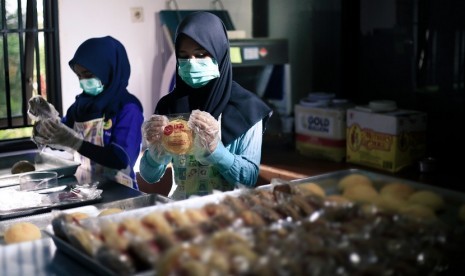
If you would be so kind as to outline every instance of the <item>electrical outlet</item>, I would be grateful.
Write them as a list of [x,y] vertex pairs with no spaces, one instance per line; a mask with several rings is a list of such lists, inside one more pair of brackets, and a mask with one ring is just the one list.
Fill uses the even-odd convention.
[[141,7],[133,7],[130,9],[131,15],[131,20],[133,23],[138,22],[142,22],[144,21],[144,17],[143,8]]

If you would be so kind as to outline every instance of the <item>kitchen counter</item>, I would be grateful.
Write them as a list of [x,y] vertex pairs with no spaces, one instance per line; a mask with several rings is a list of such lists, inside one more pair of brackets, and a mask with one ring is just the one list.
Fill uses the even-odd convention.
[[418,163],[397,173],[391,173],[364,166],[349,163],[315,159],[300,154],[292,145],[276,146],[268,146],[264,145],[262,152],[262,158],[259,178],[257,185],[269,184],[272,178],[281,178],[285,180],[290,180],[308,177],[339,170],[344,170],[353,168],[367,170],[419,182],[430,185],[465,193],[465,183],[463,175],[460,170],[459,165],[446,163],[437,166],[434,171],[426,172],[420,172]]
[[[431,173],[420,173],[416,166],[404,170],[394,174],[348,163],[314,159],[300,154],[294,148],[286,146],[276,146],[270,147],[264,146],[262,153],[262,160],[258,185],[270,184],[272,178],[280,178],[286,180],[291,180],[309,177],[335,171],[353,168],[368,170],[444,188],[464,192],[464,186],[458,171],[448,171],[446,167]],[[0,246],[0,275],[95,275],[94,271],[57,249],[51,238],[46,237],[40,240],[26,243]],[[101,204],[123,199],[136,197],[146,194],[107,180],[101,180],[99,188],[103,189]],[[167,185],[164,192],[168,191],[171,183],[170,172],[165,175]],[[148,187],[161,187],[157,185],[142,185],[141,190]],[[71,181],[64,179],[61,181]]]

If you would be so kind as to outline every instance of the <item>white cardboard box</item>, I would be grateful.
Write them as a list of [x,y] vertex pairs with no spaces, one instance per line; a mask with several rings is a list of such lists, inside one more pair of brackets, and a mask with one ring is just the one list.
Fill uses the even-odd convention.
[[346,155],[346,108],[324,107],[309,107],[298,104],[294,107],[295,121],[295,129],[296,149],[303,155],[319,159],[325,159],[339,162],[343,161]]
[[350,163],[358,164],[392,172],[396,172],[412,164],[424,156],[426,151],[426,133],[427,117],[425,113],[412,110],[404,110],[400,109],[389,112],[381,113],[359,110],[353,108],[347,110],[347,152],[346,161]]

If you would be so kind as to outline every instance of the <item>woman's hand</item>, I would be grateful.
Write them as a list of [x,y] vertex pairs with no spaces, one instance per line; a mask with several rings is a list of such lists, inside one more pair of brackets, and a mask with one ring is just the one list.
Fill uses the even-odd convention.
[[148,120],[143,123],[142,128],[142,133],[147,145],[149,154],[152,159],[156,162],[160,164],[166,164],[170,162],[172,157],[168,152],[166,152],[162,144],[162,140],[164,128],[169,123],[169,119],[163,115],[158,115],[154,114]]
[[57,149],[70,148],[77,151],[81,147],[83,140],[79,134],[72,129],[67,126],[56,119],[45,119],[41,120],[40,127],[41,128],[37,128],[38,134],[35,138],[35,141],[49,146]]
[[207,112],[202,111],[198,110],[193,110],[189,118],[188,122],[188,126],[194,131],[195,135],[195,145],[198,149],[202,149],[210,154],[213,153],[217,146],[220,139],[219,133],[220,129],[219,122],[211,115]]
[[163,115],[152,115],[148,120],[144,122],[142,126],[142,130],[143,136],[146,141],[148,145],[160,145],[161,147],[161,143],[165,126],[168,125],[169,121],[167,117]]

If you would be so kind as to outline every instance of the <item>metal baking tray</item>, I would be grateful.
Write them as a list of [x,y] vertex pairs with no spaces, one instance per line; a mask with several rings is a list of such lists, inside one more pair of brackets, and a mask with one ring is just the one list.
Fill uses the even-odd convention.
[[[465,194],[460,192],[418,182],[380,173],[370,171],[361,169],[347,169],[323,174],[305,178],[289,181],[286,183],[291,183],[297,185],[312,182],[317,184],[324,189],[327,195],[336,194],[340,194],[341,192],[338,187],[339,180],[348,175],[356,173],[365,175],[373,181],[373,184],[378,190],[386,184],[394,182],[400,182],[408,185],[417,190],[429,190],[437,193],[442,196],[446,204],[444,209],[437,214],[440,219],[449,224],[454,225],[462,225],[463,223],[459,221],[458,214],[458,210],[462,204],[465,204]],[[266,189],[270,188],[273,185],[270,184],[259,187]]]
[[11,167],[17,162],[23,160],[31,162],[35,167],[35,171],[53,171],[57,172],[59,176],[69,176],[74,175],[80,163],[60,157],[55,154],[47,152],[40,152],[37,150],[32,151],[26,151],[0,154],[0,188],[19,184],[19,174],[11,174]]
[[[70,213],[79,211],[87,214],[91,217],[97,216],[100,211],[109,208],[119,208],[125,211],[150,206],[163,204],[173,201],[168,198],[155,194],[145,194],[137,197],[105,203],[100,203],[62,210],[62,212]],[[3,242],[3,233],[12,225],[19,222],[29,222],[35,224],[39,229],[44,230],[49,226],[55,214],[52,212],[45,213],[14,218],[2,221],[0,221],[0,243]]]
[[[445,216],[447,221],[458,214],[452,212],[453,209],[456,213],[458,205],[465,202],[465,194],[420,183],[378,173],[357,169],[351,169],[347,170],[337,171],[311,177],[289,181],[281,181],[293,185],[297,185],[312,182],[317,184],[323,188],[327,195],[341,193],[338,189],[338,181],[345,176],[354,173],[360,173],[366,175],[371,178],[377,188],[385,184],[396,181],[405,183],[417,189],[426,189],[434,191],[443,196],[448,205],[448,207],[441,216]],[[234,191],[214,194],[201,197],[191,198],[181,201],[177,201],[161,205],[146,207],[115,214],[110,216],[97,218],[90,220],[85,220],[81,222],[84,226],[89,226],[95,223],[95,219],[99,221],[110,220],[116,222],[120,221],[128,217],[141,217],[153,211],[161,211],[173,209],[201,208],[204,204],[219,202],[227,195],[237,196],[244,192],[244,190],[236,190]],[[115,273],[63,240],[53,234],[53,230],[47,229],[46,234],[52,237],[58,249],[68,254],[74,259],[97,273],[104,275],[116,275]],[[275,184],[269,184],[258,187],[257,189],[272,189]],[[156,271],[145,271],[135,275],[155,275]]]
[[[80,206],[98,203],[103,199],[101,195],[95,198],[61,201],[58,202],[58,200],[49,204],[39,206],[35,207],[30,207],[15,209],[4,210],[0,211],[0,221],[3,220],[21,217],[33,215],[48,212],[54,209],[59,209],[57,210],[72,208]],[[69,192],[70,186],[65,190],[58,193]],[[46,196],[53,195],[50,194]]]

